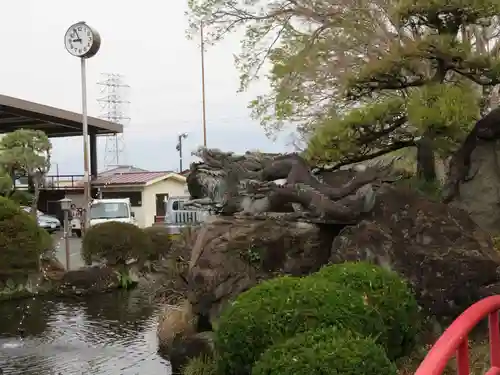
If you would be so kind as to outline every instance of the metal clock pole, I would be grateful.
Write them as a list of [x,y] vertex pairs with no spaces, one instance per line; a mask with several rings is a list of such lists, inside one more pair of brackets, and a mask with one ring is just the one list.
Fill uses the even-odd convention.
[[86,60],[96,55],[100,48],[101,40],[99,33],[94,29],[82,21],[69,27],[66,32],[65,37],[65,46],[67,51],[74,56],[80,58],[81,68],[82,121],[83,148],[84,166],[84,200],[83,223],[82,229],[83,231],[89,227],[89,214],[91,202],[91,177],[89,171],[88,131],[87,99]]
[[83,144],[84,172],[84,200],[85,204],[84,207],[86,208],[84,212],[84,225],[82,229],[85,231],[89,226],[89,216],[91,197],[91,189],[90,182],[91,177],[89,171],[88,139],[88,124],[87,103],[86,62],[86,58],[82,57],[80,58],[81,64],[81,79],[82,113]]

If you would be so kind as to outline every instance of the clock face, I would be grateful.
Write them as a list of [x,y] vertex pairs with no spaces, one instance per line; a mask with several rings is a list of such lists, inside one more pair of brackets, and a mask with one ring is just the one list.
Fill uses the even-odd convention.
[[68,29],[65,36],[65,46],[69,53],[75,56],[80,57],[84,56],[89,52],[92,47],[94,43],[94,36],[92,30],[85,24],[75,24]]

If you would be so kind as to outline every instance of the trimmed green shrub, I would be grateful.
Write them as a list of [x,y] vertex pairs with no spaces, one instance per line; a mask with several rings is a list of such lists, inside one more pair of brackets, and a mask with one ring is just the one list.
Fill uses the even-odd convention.
[[387,348],[389,359],[396,359],[408,354],[412,351],[416,343],[415,339],[421,327],[418,304],[410,287],[397,273],[366,262],[346,263],[327,266],[309,277],[320,278],[355,290],[364,294],[367,302],[379,312],[387,328],[388,339]]
[[156,260],[164,258],[169,252],[172,247],[172,242],[169,233],[166,227],[160,226],[150,226],[152,227],[145,228],[144,231],[150,239],[152,244],[152,255],[151,260]]
[[88,264],[92,261],[104,261],[108,264],[113,266],[118,265],[125,265],[127,261],[135,259],[141,261],[148,260],[152,253],[152,244],[147,234],[137,226],[130,223],[116,222],[115,221],[98,224],[89,228],[84,235],[82,242],[82,257]]
[[265,352],[255,364],[252,370],[252,375],[339,375],[397,375],[397,369],[387,357],[384,349],[371,338],[362,337],[347,330],[330,327],[328,328],[309,331],[272,346]]
[[224,310],[220,317],[218,327],[215,334],[215,346],[218,357],[218,373],[243,375],[249,374],[254,363],[267,348],[275,343],[294,336],[298,333],[321,327],[335,326],[376,337],[385,344],[385,327],[378,313],[370,306],[364,303],[362,294],[350,289],[338,286],[320,278],[308,278],[280,277],[262,283],[238,296],[236,300]]
[[38,271],[40,258],[52,246],[52,240],[49,234],[44,230],[39,228],[34,218],[22,210],[19,205],[9,199],[4,197],[0,197],[0,278],[4,280],[25,275],[26,273]]

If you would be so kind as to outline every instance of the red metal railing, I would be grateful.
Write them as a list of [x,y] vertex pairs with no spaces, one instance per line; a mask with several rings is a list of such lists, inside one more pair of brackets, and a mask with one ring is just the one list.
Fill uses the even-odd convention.
[[484,299],[476,303],[463,312],[447,329],[434,345],[416,371],[415,375],[441,375],[450,359],[455,355],[457,360],[457,371],[458,375],[469,375],[470,370],[469,357],[468,337],[473,328],[485,318],[488,317],[489,329],[490,355],[490,368],[485,375],[500,375],[500,339],[499,318],[498,313],[500,309],[500,296],[492,296]]

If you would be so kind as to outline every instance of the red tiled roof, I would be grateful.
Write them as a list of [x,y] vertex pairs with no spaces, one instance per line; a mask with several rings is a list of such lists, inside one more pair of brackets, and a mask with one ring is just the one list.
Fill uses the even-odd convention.
[[131,173],[146,172],[150,172],[150,171],[132,166],[126,165],[120,165],[113,168],[98,173],[99,176],[107,176],[122,173]]
[[[158,171],[152,172],[149,171],[145,172],[135,172],[119,173],[111,175],[99,176],[91,182],[94,185],[143,185],[153,180],[161,177],[166,176],[175,172],[167,171]],[[83,186],[83,181],[79,181],[74,185],[79,185]]]
[[92,183],[96,185],[141,185],[145,184],[150,181],[167,175],[172,172],[164,171],[158,172],[135,172],[121,173],[112,175],[102,176],[98,176]]

